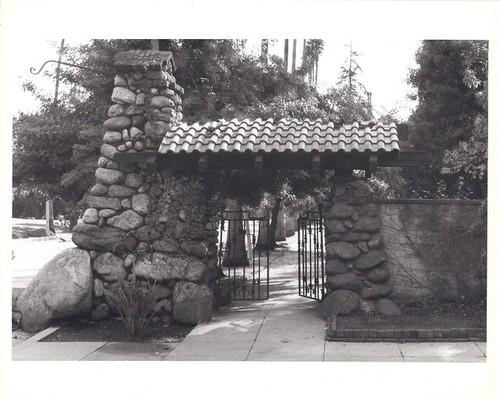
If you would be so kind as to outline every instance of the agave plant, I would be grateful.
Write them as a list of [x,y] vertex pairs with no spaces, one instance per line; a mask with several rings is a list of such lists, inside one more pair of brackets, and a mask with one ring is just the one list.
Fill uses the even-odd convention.
[[145,329],[151,320],[161,307],[162,303],[157,301],[157,296],[155,288],[157,283],[156,279],[151,283],[148,279],[144,282],[138,281],[135,274],[131,274],[128,280],[120,278],[116,293],[113,300],[124,324],[127,332],[127,338],[131,341],[138,341],[142,339]]

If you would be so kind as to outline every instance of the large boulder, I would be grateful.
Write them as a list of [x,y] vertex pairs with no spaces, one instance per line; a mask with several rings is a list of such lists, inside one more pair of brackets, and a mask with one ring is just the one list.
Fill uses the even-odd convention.
[[95,208],[102,209],[111,209],[116,211],[121,209],[122,207],[120,200],[116,198],[103,197],[95,196],[87,196],[86,200],[88,205]]
[[332,259],[331,259],[326,262],[325,271],[326,275],[330,276],[344,273],[347,271],[347,267],[345,263],[338,259],[334,258]]
[[142,215],[146,215],[149,211],[150,202],[150,198],[148,194],[137,194],[132,197],[132,208],[138,213]]
[[142,216],[138,215],[134,210],[128,210],[120,214],[109,218],[107,222],[110,226],[118,228],[125,231],[135,230],[142,225],[144,220]]
[[112,101],[117,103],[124,104],[134,104],[136,101],[136,94],[132,91],[129,89],[122,87],[115,87],[112,94]]
[[212,310],[213,296],[212,292],[208,287],[185,281],[180,281],[175,285],[172,298],[173,314],[173,319],[178,322],[188,324],[197,324],[203,322],[208,322],[212,317]]
[[179,251],[179,246],[178,241],[172,238],[164,238],[164,239],[153,242],[153,249],[156,251],[168,253],[174,253]]
[[97,209],[93,208],[88,208],[84,213],[82,220],[84,223],[91,224],[97,224],[99,217]]
[[354,209],[351,205],[340,203],[335,203],[330,210],[330,216],[336,218],[346,218],[352,215]]
[[344,223],[340,221],[335,219],[330,219],[332,220],[326,220],[325,223],[325,227],[327,232],[332,233],[343,233],[347,231],[347,229],[344,224]]
[[377,251],[373,250],[375,251],[370,251],[356,259],[354,263],[354,267],[358,270],[363,271],[367,270],[379,265],[387,259],[384,251]]
[[92,301],[92,275],[90,255],[86,251],[75,248],[70,248],[58,254],[43,267],[19,297],[16,304],[16,310],[22,314],[21,327],[24,331],[38,331],[48,326],[52,320],[63,317],[74,316],[90,313]]
[[136,239],[122,230],[111,227],[99,227],[95,225],[81,223],[74,227],[72,231],[72,240],[78,247],[89,250],[112,252],[124,251],[128,252],[132,250],[136,247],[137,243]]
[[382,284],[388,281],[391,276],[389,270],[380,267],[376,267],[376,268],[371,269],[365,276],[368,281],[374,283],[378,284]]
[[134,272],[138,277],[149,278],[160,280],[169,280],[176,279],[185,280],[193,282],[201,282],[204,278],[207,271],[206,265],[196,258],[176,255],[169,255],[161,253],[154,253],[151,257],[148,255],[140,257],[134,266]]
[[125,180],[125,174],[118,170],[107,169],[102,167],[98,167],[95,172],[95,176],[98,183],[109,184],[107,185],[115,184],[121,182]]
[[118,117],[113,117],[108,119],[104,121],[103,125],[105,129],[113,131],[118,131],[131,126],[132,122],[130,118],[125,116],[116,116]]
[[136,192],[137,191],[126,186],[120,185],[111,185],[109,188],[108,192],[111,197],[116,197],[120,198],[129,197],[135,194]]
[[125,269],[123,260],[119,257],[109,252],[107,252],[100,255],[94,260],[93,265],[93,270],[99,274],[105,282],[114,282],[126,278],[127,273]]
[[377,299],[389,296],[392,292],[392,288],[388,285],[373,285],[370,287],[364,287],[361,292],[360,294],[363,299]]
[[360,253],[360,249],[355,245],[351,243],[343,242],[332,242],[327,244],[326,248],[327,254],[331,255],[338,258],[348,260],[356,258]]
[[345,273],[332,276],[327,277],[327,285],[332,291],[341,290],[348,290],[358,292],[363,288],[363,284],[360,278],[353,273]]
[[175,107],[175,105],[173,101],[166,97],[162,96],[156,96],[151,99],[150,106],[154,108],[160,108],[171,107]]
[[360,298],[355,292],[347,290],[339,290],[330,293],[323,299],[321,303],[319,308],[319,312],[321,317],[325,318],[329,317],[333,315],[347,315],[359,308]]
[[197,258],[201,258],[205,257],[208,253],[208,248],[206,244],[200,241],[186,240],[181,243],[181,248],[185,253],[193,255],[197,257]]

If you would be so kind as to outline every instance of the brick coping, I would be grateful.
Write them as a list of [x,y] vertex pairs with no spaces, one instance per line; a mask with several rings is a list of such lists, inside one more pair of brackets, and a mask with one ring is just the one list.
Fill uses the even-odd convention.
[[440,329],[336,329],[337,321],[336,317],[331,317],[327,319],[326,341],[361,342],[444,342],[467,341],[486,341],[486,328],[462,328]]

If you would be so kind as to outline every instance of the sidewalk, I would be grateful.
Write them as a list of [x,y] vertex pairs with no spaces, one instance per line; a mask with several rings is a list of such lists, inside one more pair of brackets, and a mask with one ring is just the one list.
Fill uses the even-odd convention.
[[36,341],[53,332],[50,328],[27,341],[13,348],[13,360],[88,360],[121,361],[130,360],[147,361],[151,360],[180,361],[317,361],[370,362],[486,362],[486,342],[394,343],[377,343],[329,342],[325,340],[325,322],[315,316],[316,302],[293,295],[268,300],[252,303],[244,302],[222,310],[208,323],[199,325],[181,342],[162,344],[112,342],[65,342],[57,343]]

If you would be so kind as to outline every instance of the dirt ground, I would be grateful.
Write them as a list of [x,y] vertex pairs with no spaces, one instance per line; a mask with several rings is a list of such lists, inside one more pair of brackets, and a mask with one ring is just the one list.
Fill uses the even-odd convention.
[[[98,322],[92,322],[88,321],[82,322],[76,321],[59,323],[54,326],[60,326],[58,330],[49,336],[42,340],[42,342],[124,342],[128,341],[124,325],[119,317],[113,317],[107,320]],[[141,342],[158,343],[179,342],[195,327],[179,324],[167,324],[160,321],[155,322],[151,322],[147,327]]]
[[463,328],[486,328],[486,315],[484,310],[477,309],[466,313],[460,313],[459,310],[455,311],[444,310],[431,314],[426,308],[422,308],[417,311],[402,310],[403,314],[400,316],[391,316],[376,314],[364,314],[360,312],[349,316],[342,316],[337,319],[337,329],[440,329]]

